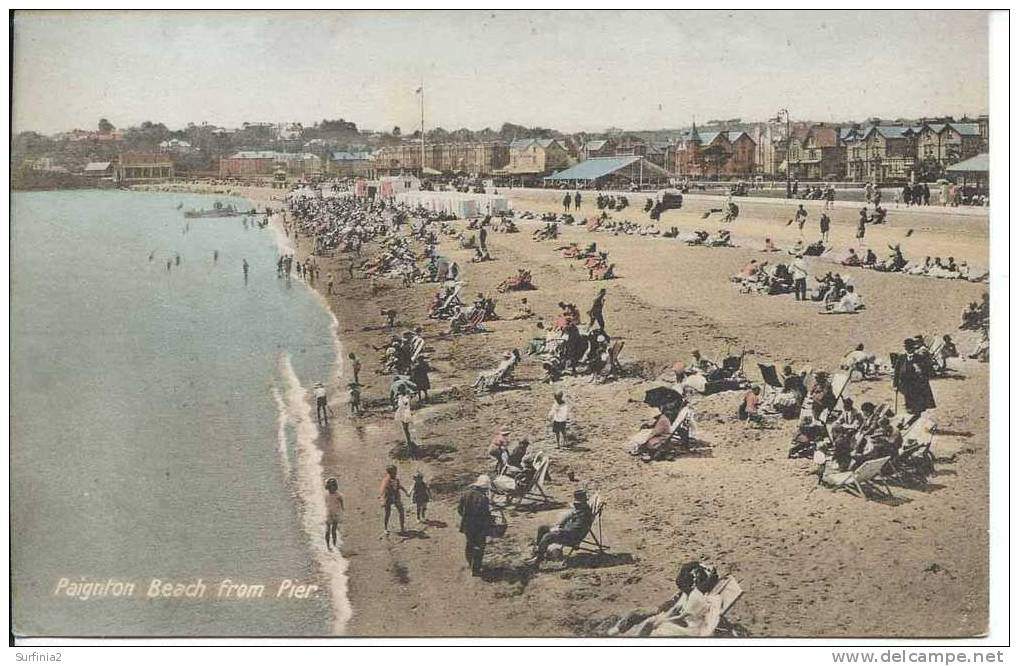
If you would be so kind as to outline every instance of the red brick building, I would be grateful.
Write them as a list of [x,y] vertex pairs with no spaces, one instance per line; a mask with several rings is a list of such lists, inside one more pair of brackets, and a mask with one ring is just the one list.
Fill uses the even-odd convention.
[[276,153],[272,151],[242,151],[220,160],[220,177],[242,177],[271,176],[276,168]]

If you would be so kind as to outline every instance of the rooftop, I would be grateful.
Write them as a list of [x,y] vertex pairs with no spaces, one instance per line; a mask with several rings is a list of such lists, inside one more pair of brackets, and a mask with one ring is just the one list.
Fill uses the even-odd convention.
[[950,126],[960,134],[966,136],[980,136],[980,126],[976,123],[950,123],[945,126]]
[[616,156],[614,157],[600,157],[588,159],[560,172],[547,176],[545,180],[585,180],[590,181],[610,175],[628,167],[635,166],[640,162],[644,173],[648,176],[669,176],[668,172],[639,156]]
[[982,153],[973,157],[953,165],[947,166],[946,171],[956,173],[966,173],[989,172],[989,153]]
[[340,151],[331,153],[331,159],[334,161],[366,161],[372,159],[372,154],[368,152],[363,152]]

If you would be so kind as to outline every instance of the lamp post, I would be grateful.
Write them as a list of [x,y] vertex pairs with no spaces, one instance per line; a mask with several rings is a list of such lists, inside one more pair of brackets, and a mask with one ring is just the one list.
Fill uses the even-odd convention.
[[792,198],[791,179],[791,142],[790,119],[788,110],[784,108],[779,110],[776,116],[776,121],[780,122],[783,115],[785,116],[786,128],[786,174],[787,178],[786,187],[786,199]]

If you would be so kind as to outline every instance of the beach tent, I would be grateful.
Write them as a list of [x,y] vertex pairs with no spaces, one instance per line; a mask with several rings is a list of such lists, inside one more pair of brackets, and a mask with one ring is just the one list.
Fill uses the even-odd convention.
[[483,214],[497,214],[509,210],[509,203],[506,198],[494,195],[451,192],[413,191],[395,194],[395,200],[399,203],[414,207],[420,207],[435,212],[451,214],[461,219],[477,217]]

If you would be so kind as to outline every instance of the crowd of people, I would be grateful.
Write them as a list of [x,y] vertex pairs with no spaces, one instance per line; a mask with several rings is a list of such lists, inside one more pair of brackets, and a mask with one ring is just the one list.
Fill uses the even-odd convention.
[[[694,351],[689,362],[672,365],[675,395],[655,404],[658,412],[631,451],[648,462],[682,455],[696,437],[693,396],[733,390],[740,396],[736,416],[756,426],[774,417],[798,420],[789,455],[817,460],[822,480],[887,456],[893,462],[910,453],[934,427],[923,415],[936,405],[929,381],[953,356],[954,344],[947,335],[939,342],[914,338],[905,341],[902,354],[884,364],[860,347],[847,356],[844,376],[785,367],[776,384],[751,385],[743,371],[743,354],[715,362]],[[465,275],[457,262],[439,253],[439,237],[455,237],[460,247],[487,254],[488,221],[472,221],[476,235],[466,236],[429,212],[377,201],[294,193],[288,196],[288,231],[312,239],[315,256],[343,252],[361,277],[435,284],[428,316],[449,321],[453,335],[483,330],[485,322],[497,319],[495,300],[479,292],[473,300],[464,295]],[[467,567],[475,577],[484,574],[487,539],[506,530],[503,503],[524,497],[549,473],[550,457],[526,436],[511,444],[511,428],[501,428],[486,451],[493,468],[482,471],[462,493],[456,505]],[[526,354],[541,362],[545,381],[555,384],[568,374],[586,374],[595,379],[621,374],[618,356],[622,345],[608,336],[605,312],[607,289],[599,289],[584,317],[579,306],[564,300],[551,317],[537,317],[524,298],[516,319],[538,318]],[[796,299],[822,304],[827,312],[856,312],[864,305],[850,278],[829,270],[811,283],[803,257],[824,254],[830,221],[821,227],[820,252],[813,244],[791,249],[792,260],[775,262],[753,259],[732,279],[747,291],[794,294]],[[413,438],[413,398],[426,405],[430,381],[423,331],[418,327],[390,337],[380,350],[379,372],[393,376],[390,403],[411,459],[421,447]],[[575,547],[588,537],[597,512],[586,486],[573,489],[573,505],[558,520],[537,530],[523,565],[537,569],[557,547]],[[395,465],[388,467],[379,490],[385,535],[395,513],[404,531],[403,497],[417,504],[417,519],[424,521],[431,493],[420,472],[410,492],[401,485]],[[572,427],[580,407],[561,389],[554,391],[546,417],[550,451],[568,451],[574,442]],[[472,388],[479,393],[495,393],[517,382],[516,371],[525,358],[517,348],[504,352],[498,365],[480,371]],[[903,404],[881,405],[865,401],[857,407],[850,389],[852,378],[876,376],[887,371]],[[594,243],[556,246],[561,258],[583,262],[590,280],[612,274],[607,254]],[[563,196],[564,214],[521,214],[515,218],[539,221],[532,235],[537,240],[557,239],[562,225],[575,224],[568,210],[580,207],[580,194]],[[897,246],[883,265],[870,251],[843,265],[909,272]],[[587,229],[652,236],[660,234],[603,217]],[[714,238],[704,230],[684,239],[690,245],[733,246],[729,231],[721,228]],[[315,259],[281,258],[280,271],[289,272],[291,261],[310,282],[318,276]],[[531,274],[521,267],[505,281],[506,292],[534,286]],[[986,305],[975,304],[963,317],[964,328],[978,328],[986,318]],[[959,270],[951,257],[948,262],[926,262],[929,269]],[[351,400],[360,405],[360,383],[355,372]],[[598,207],[619,210],[622,197]],[[327,524],[326,543],[335,546],[335,536]],[[779,252],[769,238],[766,251]],[[342,498],[333,502],[342,511]],[[386,328],[396,324],[389,316]]]

